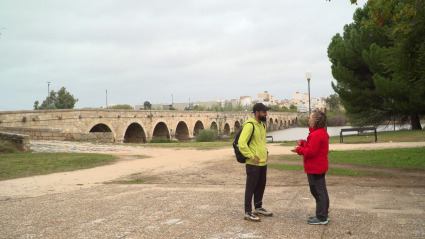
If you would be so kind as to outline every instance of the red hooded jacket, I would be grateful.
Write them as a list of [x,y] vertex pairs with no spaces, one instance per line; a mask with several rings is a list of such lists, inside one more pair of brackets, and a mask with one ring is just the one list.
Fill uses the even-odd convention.
[[313,128],[309,128],[310,133],[306,140],[302,140],[300,146],[296,148],[296,151],[299,155],[303,155],[303,159],[304,171],[309,174],[321,174],[325,173],[328,169],[329,165],[328,159],[329,147],[329,136],[324,128]]

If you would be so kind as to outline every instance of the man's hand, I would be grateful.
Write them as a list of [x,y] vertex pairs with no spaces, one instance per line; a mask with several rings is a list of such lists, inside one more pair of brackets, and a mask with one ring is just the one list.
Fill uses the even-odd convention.
[[297,153],[296,148],[298,147],[294,147],[294,148],[290,150],[291,152],[296,153]]
[[253,157],[255,158],[253,160],[256,165],[258,165],[260,161],[261,160],[257,157]]
[[294,141],[298,144],[296,145],[301,145],[301,140],[296,140]]

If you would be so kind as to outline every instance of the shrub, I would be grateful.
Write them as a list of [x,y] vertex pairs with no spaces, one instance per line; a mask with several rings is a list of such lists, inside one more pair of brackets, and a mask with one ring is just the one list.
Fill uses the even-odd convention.
[[212,142],[218,139],[218,133],[216,129],[203,129],[199,131],[197,136],[196,137],[196,141],[199,142]]
[[179,141],[177,141],[165,138],[154,138],[150,140],[149,143],[174,143]]
[[309,115],[303,115],[299,118],[298,123],[298,125],[302,127],[307,127],[309,126],[309,122],[308,117],[309,119]]
[[348,118],[345,117],[341,115],[334,115],[336,116],[332,116],[327,119],[327,125],[330,126],[345,126],[348,122]]
[[17,150],[15,146],[10,142],[6,141],[0,141],[0,154],[3,153],[15,153]]

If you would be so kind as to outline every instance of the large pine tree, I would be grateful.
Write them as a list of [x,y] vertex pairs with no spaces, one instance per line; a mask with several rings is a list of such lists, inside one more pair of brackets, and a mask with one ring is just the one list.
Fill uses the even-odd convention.
[[[328,55],[332,65],[332,73],[337,82],[331,86],[339,96],[346,110],[351,123],[355,125],[376,125],[391,121],[395,115],[402,122],[410,119],[413,129],[421,129],[419,120],[425,109],[424,104],[425,100],[423,86],[423,71],[418,70],[415,78],[417,83],[412,82],[412,78],[408,73],[410,69],[403,68],[400,63],[409,64],[419,59],[406,54],[408,47],[403,48],[400,43],[408,38],[402,35],[398,40],[391,34],[393,22],[389,21],[380,25],[367,25],[363,23],[371,21],[369,9],[366,4],[363,8],[358,8],[353,17],[354,22],[345,26],[343,36],[338,35],[334,36],[328,48]],[[396,52],[398,53],[396,62],[393,58]],[[415,30],[412,30],[412,37]],[[417,43],[408,43],[415,45]]]

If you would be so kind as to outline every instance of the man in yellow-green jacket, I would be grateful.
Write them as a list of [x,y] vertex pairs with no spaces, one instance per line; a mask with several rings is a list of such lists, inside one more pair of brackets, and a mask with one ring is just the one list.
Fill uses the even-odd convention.
[[[261,220],[258,216],[272,216],[273,214],[265,210],[262,206],[262,201],[266,183],[267,169],[268,153],[266,145],[266,128],[263,122],[266,121],[267,112],[270,108],[261,103],[254,104],[253,110],[254,118],[251,118],[244,122],[242,131],[238,143],[240,152],[246,157],[246,173],[247,175],[245,197],[245,212],[244,219],[247,220],[256,222]],[[254,196],[254,202],[255,210],[252,212],[252,199]]]

